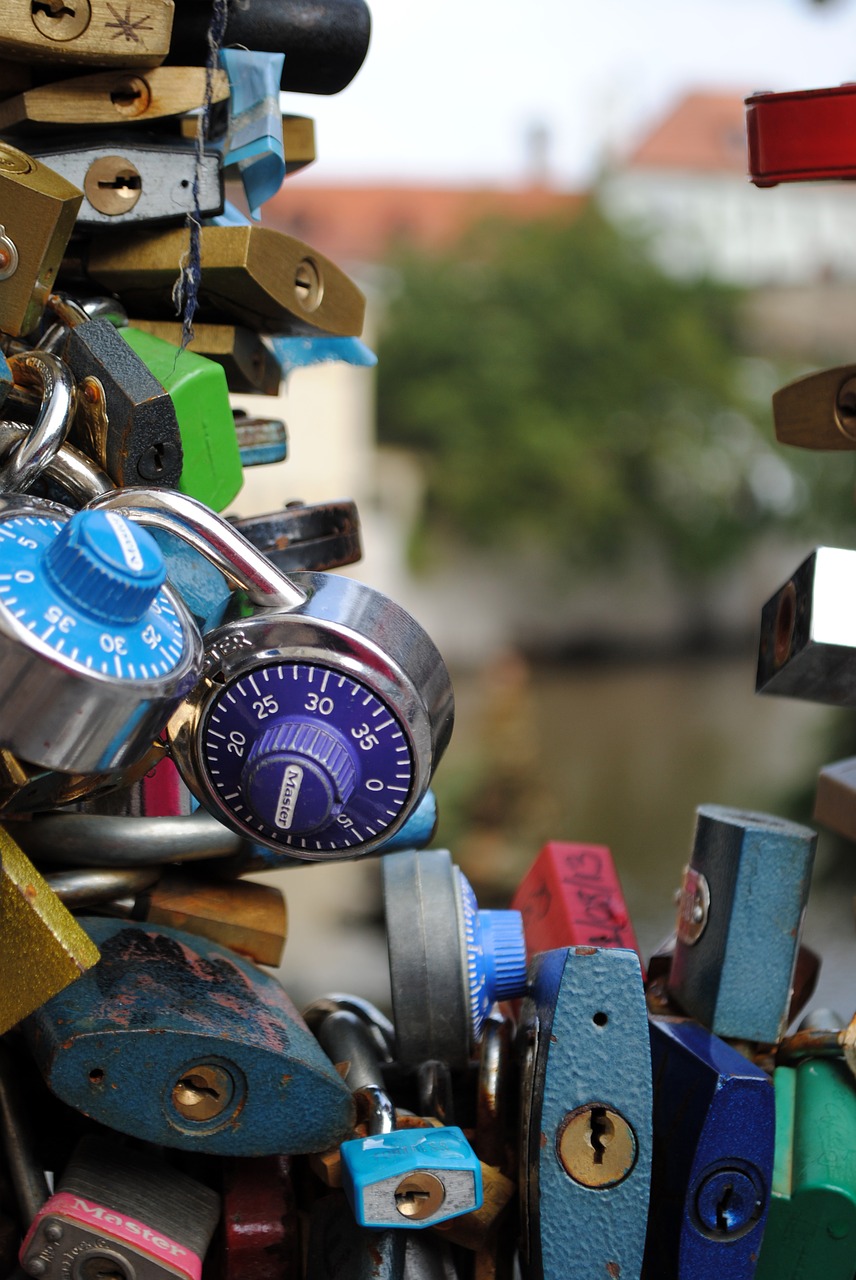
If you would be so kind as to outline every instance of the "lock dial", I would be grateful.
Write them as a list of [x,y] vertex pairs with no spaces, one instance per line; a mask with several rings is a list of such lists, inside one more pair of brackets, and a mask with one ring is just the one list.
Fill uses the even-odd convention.
[[207,661],[203,680],[175,713],[168,728],[172,753],[189,787],[222,821],[253,840],[301,859],[349,858],[371,852],[398,829],[421,800],[451,732],[453,705],[448,672],[428,636],[403,609],[367,586],[328,574],[295,574],[291,580],[307,594],[304,603],[291,610],[259,609],[250,617],[236,617],[206,636]]

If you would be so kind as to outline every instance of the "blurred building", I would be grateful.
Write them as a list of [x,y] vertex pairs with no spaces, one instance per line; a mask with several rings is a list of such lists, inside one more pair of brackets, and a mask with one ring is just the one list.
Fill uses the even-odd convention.
[[636,226],[651,237],[657,259],[663,268],[680,275],[710,275],[745,286],[800,285],[826,280],[856,279],[856,194],[848,182],[791,183],[759,190],[749,180],[743,93],[690,92],[625,156],[614,160],[600,185],[600,198],[608,213],[620,222]]

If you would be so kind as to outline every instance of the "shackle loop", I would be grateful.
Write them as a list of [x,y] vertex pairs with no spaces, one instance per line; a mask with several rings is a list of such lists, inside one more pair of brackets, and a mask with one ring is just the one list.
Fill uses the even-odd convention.
[[9,356],[9,363],[15,385],[28,389],[38,389],[41,393],[41,406],[36,422],[12,447],[11,452],[0,465],[0,494],[25,491],[60,450],[70,427],[76,404],[76,386],[70,370],[61,359],[47,352],[34,350],[25,353]]
[[244,590],[252,604],[283,610],[294,610],[304,602],[306,594],[277,569],[263,554],[227,521],[194,498],[171,490],[131,487],[103,494],[89,503],[90,509],[115,511],[132,521],[173,534],[215,566],[233,587]]

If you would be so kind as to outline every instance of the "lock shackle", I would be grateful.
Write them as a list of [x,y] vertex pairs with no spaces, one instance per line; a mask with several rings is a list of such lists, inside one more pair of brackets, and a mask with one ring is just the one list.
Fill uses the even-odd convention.
[[47,352],[36,350],[8,357],[15,384],[29,389],[35,385],[41,392],[41,407],[35,424],[20,441],[0,466],[0,494],[23,492],[55,456],[65,441],[76,405],[76,386],[70,370],[58,357]]
[[[41,473],[58,483],[68,494],[73,501],[82,506],[101,494],[115,491],[115,483],[88,456],[74,446],[64,443],[53,457],[42,466]],[[28,425],[8,420],[0,420],[0,469],[7,453],[17,442],[25,439],[32,432]]]
[[[63,904],[71,910],[97,907],[104,904],[118,905],[116,900],[143,893],[160,879],[162,868],[158,866],[144,867],[110,868],[83,866],[77,868],[50,873],[44,877],[46,882]],[[111,911],[110,914],[125,914],[125,912]]]
[[306,600],[306,594],[273,566],[267,558],[229,523],[196,499],[173,491],[144,488],[126,488],[102,495],[88,504],[90,509],[115,511],[131,521],[173,534],[214,565],[234,587],[244,590],[252,604],[289,611],[298,607]]
[[304,1020],[313,1032],[331,1013],[341,1010],[351,1013],[363,1021],[370,1033],[380,1062],[387,1065],[394,1061],[395,1029],[392,1022],[369,999],[348,993],[333,992],[316,998],[301,1011]]
[[179,862],[234,856],[243,847],[243,837],[226,827],[201,807],[190,815],[164,816],[138,816],[78,813],[51,813],[15,825],[16,841],[27,855],[40,864],[113,868],[121,869],[160,866],[166,861]]
[[359,1119],[367,1124],[369,1134],[374,1135],[392,1132],[396,1128],[396,1109],[385,1089],[378,1050],[368,1026],[358,1015],[343,1009],[334,1009],[312,1030],[332,1062],[348,1064],[342,1076],[354,1095],[358,1109]]

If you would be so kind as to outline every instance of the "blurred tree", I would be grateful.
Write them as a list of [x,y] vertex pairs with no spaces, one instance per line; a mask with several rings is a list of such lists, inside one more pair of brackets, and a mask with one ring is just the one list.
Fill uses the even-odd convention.
[[[773,437],[768,394],[794,371],[777,371],[746,355],[740,336],[740,291],[716,282],[678,280],[665,275],[650,261],[644,243],[618,230],[591,204],[572,221],[527,224],[490,223],[473,230],[453,253],[435,257],[404,255],[394,262],[399,286],[385,319],[380,342],[378,405],[380,441],[415,449],[424,461],[427,487],[423,530],[482,546],[548,548],[564,563],[604,566],[634,550],[659,552],[682,577],[716,569],[745,550],[748,540],[772,528],[829,532],[852,518],[851,462],[785,449]],[[811,502],[817,479],[823,494],[821,522]]]

